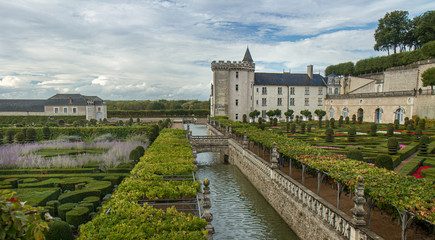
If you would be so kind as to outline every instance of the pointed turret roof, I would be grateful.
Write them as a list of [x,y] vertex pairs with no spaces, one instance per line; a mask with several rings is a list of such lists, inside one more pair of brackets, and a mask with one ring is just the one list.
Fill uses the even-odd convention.
[[254,62],[252,58],[248,47],[247,47],[243,60],[243,62],[252,62],[250,63]]

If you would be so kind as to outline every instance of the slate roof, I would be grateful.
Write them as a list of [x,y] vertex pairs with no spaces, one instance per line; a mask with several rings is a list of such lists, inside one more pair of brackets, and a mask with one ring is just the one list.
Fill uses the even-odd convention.
[[[95,105],[103,105],[103,100],[96,96],[86,96],[79,94],[57,94],[46,100],[41,100],[19,99],[15,100],[9,99],[0,99],[0,112],[44,112],[44,106],[65,106],[70,105],[79,106],[83,106],[87,105],[87,100],[93,101]],[[71,99],[71,105],[70,102],[70,97]]]
[[313,79],[310,79],[307,74],[295,73],[297,74],[289,73],[255,73],[254,80],[254,85],[266,85],[289,86],[326,86],[323,77],[319,74],[313,74]]
[[2,100],[4,99],[0,100],[0,111],[5,112],[44,112],[44,106],[47,100]]
[[[100,98],[96,96],[86,96],[79,94],[56,94],[48,99],[46,103],[47,106],[71,105],[82,106],[87,105],[87,101],[94,101],[95,106],[96,105],[102,105],[104,101]],[[70,105],[70,101],[71,99],[71,103]]]
[[243,59],[242,61],[245,62],[249,62],[253,63],[254,62],[252,58],[250,53],[249,48],[247,48]]

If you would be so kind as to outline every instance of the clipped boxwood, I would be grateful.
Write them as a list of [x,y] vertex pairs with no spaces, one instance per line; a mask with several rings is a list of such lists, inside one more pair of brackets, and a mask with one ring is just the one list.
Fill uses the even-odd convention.
[[76,203],[82,201],[85,197],[94,196],[100,197],[101,195],[101,191],[96,189],[84,189],[82,190],[78,190],[65,193],[60,195],[58,199],[61,204],[66,203]]
[[46,203],[46,207],[52,207],[54,210],[54,214],[49,213],[53,216],[57,216],[58,209],[59,205],[59,201],[57,200],[51,200],[53,201],[49,201]]
[[110,181],[112,185],[118,185],[121,181],[123,177],[116,175],[110,175],[105,177],[101,180],[106,181]]
[[92,203],[95,210],[100,204],[100,198],[95,196],[89,196],[91,197],[87,197],[82,200],[82,202]]
[[72,191],[75,190],[75,185],[78,184],[83,183],[87,183],[93,181],[94,179],[90,177],[71,177],[73,178],[68,178],[62,179],[59,183],[59,185],[63,191],[68,190]]
[[85,187],[84,190],[88,189],[89,190],[97,190],[101,191],[101,196],[108,194],[112,192],[112,182],[108,181],[96,181],[88,183]]
[[349,150],[349,151],[346,156],[347,156],[347,158],[360,161],[363,161],[364,159],[361,151],[356,149],[353,149]]
[[75,207],[75,208],[67,212],[66,213],[66,221],[67,223],[76,227],[77,227],[81,224],[86,223],[89,219],[89,215],[90,211],[89,208],[85,207],[82,207],[78,206],[80,207]]
[[80,207],[84,207],[88,208],[90,212],[93,212],[94,210],[94,205],[92,203],[88,202],[82,202],[84,201],[80,202],[78,206]]
[[379,154],[375,160],[375,164],[376,166],[385,168],[389,170],[393,170],[393,162],[391,156],[385,154],[381,154],[380,156]]
[[63,221],[55,220],[55,221],[47,223],[49,230],[44,232],[45,238],[47,240],[74,240],[74,235],[72,230],[70,226],[67,222]]
[[60,179],[56,178],[49,178],[51,179],[47,179],[40,182],[28,183],[24,183],[19,185],[20,188],[35,188],[52,187],[57,187],[58,183],[59,183]]
[[58,208],[58,216],[63,220],[67,219],[66,218],[66,212],[70,211],[71,210],[76,207],[77,204],[75,203],[64,203],[66,204],[59,205]]

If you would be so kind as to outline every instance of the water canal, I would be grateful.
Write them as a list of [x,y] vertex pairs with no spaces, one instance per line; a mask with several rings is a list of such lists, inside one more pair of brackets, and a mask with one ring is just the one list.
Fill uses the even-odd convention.
[[[294,233],[275,211],[249,181],[239,170],[236,166],[223,163],[218,153],[207,152],[198,154],[197,158],[198,164],[198,177],[201,181],[206,178],[210,179],[211,200],[212,204],[211,211],[213,215],[213,220],[212,224],[215,229],[214,239],[280,239],[293,240],[298,238]],[[193,135],[206,135],[206,125],[189,125]]]

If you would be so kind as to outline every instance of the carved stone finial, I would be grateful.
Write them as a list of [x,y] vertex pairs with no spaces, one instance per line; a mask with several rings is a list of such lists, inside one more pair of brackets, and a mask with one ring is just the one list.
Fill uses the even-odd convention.
[[356,226],[365,226],[366,224],[364,218],[367,214],[367,213],[364,209],[364,205],[366,201],[364,197],[364,190],[363,177],[359,175],[357,178],[358,182],[359,182],[355,189],[355,197],[353,197],[354,205],[354,207],[350,210],[353,214],[353,221]]
[[212,239],[212,236],[214,232],[214,228],[211,224],[212,219],[213,221],[213,216],[210,211],[211,206],[210,195],[210,191],[209,186],[210,182],[208,179],[204,179],[203,182],[204,187],[203,188],[203,213],[201,217],[207,221],[208,223],[206,227],[207,232],[208,230],[208,235],[207,239]]
[[274,141],[272,151],[271,166],[272,169],[277,169],[278,167],[277,152],[276,144]]
[[247,138],[247,134],[245,130],[244,132],[243,141],[243,148],[246,149],[248,144]]

